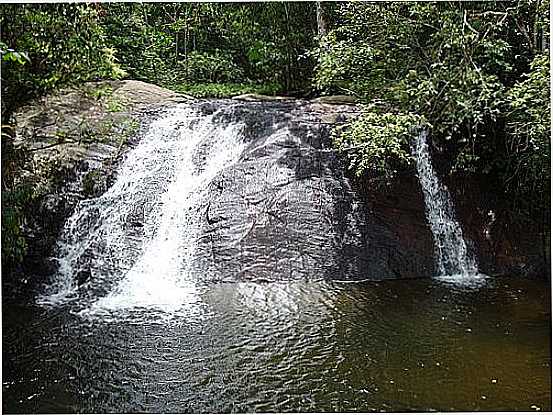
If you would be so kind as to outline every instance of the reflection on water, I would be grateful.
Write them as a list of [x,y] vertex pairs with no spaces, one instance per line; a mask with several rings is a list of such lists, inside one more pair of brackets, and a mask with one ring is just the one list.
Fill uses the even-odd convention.
[[4,304],[3,409],[7,412],[219,412],[400,411],[551,410],[551,357],[550,288],[546,282],[506,278],[486,280],[486,285],[470,290],[435,280],[420,280],[349,284],[324,282],[254,283],[226,283],[197,287],[197,300],[174,315],[139,309],[101,313],[81,313],[70,306],[49,309]]

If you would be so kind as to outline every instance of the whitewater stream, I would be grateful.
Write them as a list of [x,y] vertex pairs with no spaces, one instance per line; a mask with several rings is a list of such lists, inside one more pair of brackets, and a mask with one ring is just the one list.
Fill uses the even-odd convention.
[[422,130],[413,141],[413,150],[417,172],[423,192],[426,216],[434,238],[435,255],[439,278],[463,285],[479,285],[484,284],[486,277],[478,272],[477,261],[469,250],[460,225],[457,220],[451,196],[447,188],[440,181],[433,167],[427,141],[427,130]]
[[[3,301],[3,411],[15,413],[43,412],[259,412],[551,410],[550,292],[542,280],[482,277],[463,236],[448,193],[433,170],[424,133],[415,140],[414,151],[429,224],[434,240],[437,279],[425,273],[425,263],[403,260],[412,254],[390,248],[394,236],[381,222],[368,220],[328,142],[317,140],[325,130],[314,116],[297,111],[302,124],[294,124],[287,106],[264,107],[262,117],[236,104],[202,111],[182,103],[158,114],[150,123],[137,146],[128,152],[109,191],[98,197],[82,200],[66,223],[56,249],[57,271],[29,304]],[[426,278],[394,279],[396,263],[406,264],[407,271]]]

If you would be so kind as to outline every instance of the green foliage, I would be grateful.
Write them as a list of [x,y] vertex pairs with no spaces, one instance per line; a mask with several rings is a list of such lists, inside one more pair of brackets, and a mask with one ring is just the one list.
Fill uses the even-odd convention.
[[107,100],[106,104],[106,108],[108,112],[119,112],[124,111],[126,107],[125,103],[120,100],[113,97],[109,97]]
[[115,49],[123,68],[133,78],[163,84],[175,80],[175,61],[172,57],[174,53],[173,38],[164,30],[167,24],[159,17],[164,16],[170,5],[154,5],[142,4],[114,3],[98,5],[101,24],[105,32],[110,34],[109,40],[110,46]]
[[126,77],[128,73],[120,67],[118,60],[115,55],[117,51],[111,47],[106,47],[101,49],[102,53],[99,58],[99,64],[97,68],[96,72],[93,76],[97,79],[103,80],[106,79],[122,79]]
[[[339,39],[336,32],[331,32],[321,40],[321,44],[319,48],[315,50],[315,54],[320,56],[315,79],[315,85],[317,89],[328,92],[344,92],[356,94],[370,95],[371,86],[368,81],[366,65],[375,58],[374,49],[364,42],[354,43],[346,39]],[[373,78],[374,83],[379,82]],[[376,76],[376,72],[373,72],[373,76]]]
[[2,208],[1,212],[2,246],[2,256],[3,264],[11,265],[19,263],[26,251],[27,245],[22,230],[24,219],[23,209],[32,198],[32,187],[24,184],[15,185],[16,176],[20,168],[27,161],[27,154],[23,149],[13,147],[13,138],[15,131],[12,125],[2,124],[1,139],[2,149],[1,153],[2,159]]
[[106,84],[99,87],[88,87],[90,88],[85,87],[84,92],[85,92],[87,96],[89,96],[98,100],[102,100],[105,98],[111,97],[113,93],[113,89],[111,85],[107,84]]
[[[315,71],[314,86],[324,93],[350,93],[369,101],[374,101],[401,114],[418,114],[429,122],[434,140],[452,170],[483,174],[504,183],[506,192],[518,200],[534,206],[548,207],[549,172],[549,140],[550,119],[549,110],[549,59],[544,48],[549,38],[549,1],[523,0],[511,3],[489,2],[407,2],[383,3],[351,2],[338,4],[330,32],[321,38],[319,46],[313,53],[318,61]],[[374,122],[364,122],[365,114],[339,142],[362,144],[371,151],[346,153],[358,172],[376,168],[385,177],[393,173],[392,160],[401,165],[405,158],[397,144],[401,139],[384,138],[374,128]],[[390,131],[397,121],[390,119]]]
[[15,189],[8,191],[2,191],[2,255],[4,263],[12,265],[20,262],[25,254],[27,249],[27,244],[22,230],[24,223],[24,215],[25,207],[31,202],[33,195],[32,187],[28,185],[18,185]]
[[187,59],[178,62],[178,67],[185,81],[200,83],[215,83],[219,82],[226,83],[238,82],[244,79],[243,69],[233,62],[232,55],[228,52],[224,52],[217,49],[210,53],[193,51],[188,55]]
[[367,172],[372,176],[381,179],[389,180],[394,177],[399,168],[405,167],[411,163],[412,159],[409,153],[409,141],[418,130],[425,127],[425,120],[416,114],[403,114],[379,113],[368,107],[361,116],[351,122],[337,128],[333,132],[333,141],[339,151],[346,154],[349,161],[349,169],[354,171],[356,175],[360,176]]
[[315,9],[311,3],[278,3],[223,4],[211,3],[176,3],[160,4],[138,3],[88,4],[45,4],[7,5],[0,8],[3,110],[7,114],[30,98],[66,84],[101,79],[117,79],[127,76],[167,87],[184,84],[215,84],[280,85],[280,92],[307,93],[314,61],[307,52],[315,45]]
[[102,25],[110,36],[110,43],[117,51],[124,68],[132,77],[166,86],[181,84],[208,83],[280,84],[286,92],[308,87],[313,62],[304,56],[314,45],[313,31],[314,25],[314,8],[309,3],[238,3],[228,4],[208,3],[122,4],[101,5]]
[[488,5],[465,3],[454,4],[424,3],[393,3],[389,4],[347,3],[341,7],[340,25],[329,33],[322,41],[315,82],[318,89],[350,91],[366,97],[383,99],[403,111],[413,111],[424,115],[434,127],[435,133],[448,140],[476,139],[486,123],[495,119],[502,103],[503,86],[500,81],[513,75],[513,65],[509,64],[512,52],[523,52],[504,40],[509,37],[510,11],[497,11],[495,3]]
[[113,48],[108,47],[105,34],[98,21],[97,12],[93,5],[77,4],[37,4],[29,5],[14,4],[2,6],[0,13],[2,64],[2,92],[3,104],[2,113],[6,114],[27,98],[41,94],[48,90],[68,83],[107,78],[117,78],[125,75],[116,62]]
[[14,62],[20,64],[18,65],[23,65],[31,61],[30,60],[26,52],[18,52],[12,49],[8,48],[4,42],[0,41],[0,52],[1,60],[5,62]]
[[539,208],[547,207],[550,203],[550,159],[551,149],[550,145],[551,131],[550,70],[550,60],[547,54],[536,55],[531,64],[531,70],[524,80],[518,82],[508,91],[509,113],[507,127],[507,146],[510,150],[509,157],[505,160],[506,164],[504,179],[507,190],[516,196],[520,208],[532,212]]

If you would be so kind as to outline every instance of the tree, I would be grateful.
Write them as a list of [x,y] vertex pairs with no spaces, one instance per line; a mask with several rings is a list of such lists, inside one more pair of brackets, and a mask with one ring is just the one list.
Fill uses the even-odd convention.
[[[448,162],[450,171],[474,172],[502,184],[506,192],[519,198],[528,198],[530,205],[545,207],[544,203],[534,201],[549,187],[549,176],[537,173],[549,164],[549,124],[549,69],[543,49],[549,38],[548,1],[525,0],[520,2],[359,3],[355,2],[340,4],[330,30],[321,40],[314,80],[317,89],[328,93],[337,92],[354,94],[373,104],[365,116],[343,132],[342,146],[354,136],[362,137],[358,125],[373,126],[376,116],[391,113],[396,116],[387,118],[391,131],[403,115],[416,114],[430,126],[434,145]],[[379,151],[387,167],[391,157],[401,161],[410,150],[405,142],[402,151],[393,146],[394,153]],[[375,165],[356,155],[354,168]],[[368,142],[374,135],[367,129],[364,136]]]
[[[6,120],[15,107],[26,100],[67,83],[124,76],[114,57],[114,50],[110,48],[102,28],[99,24],[97,12],[94,6],[81,4],[37,4],[31,5],[5,4],[0,7],[0,20],[2,47],[2,119]],[[24,66],[14,59],[15,54],[15,50],[26,61]]]

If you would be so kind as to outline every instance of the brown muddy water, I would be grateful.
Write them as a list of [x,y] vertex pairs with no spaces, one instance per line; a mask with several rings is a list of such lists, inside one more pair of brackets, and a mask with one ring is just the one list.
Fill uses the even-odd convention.
[[351,283],[317,281],[277,283],[220,283],[195,287],[184,307],[167,313],[138,308],[100,313],[79,309],[70,303],[57,306],[3,304],[3,411],[13,413],[36,412],[257,412],[484,411],[551,411],[551,315],[549,282],[498,277],[476,287],[462,287],[433,279]]

